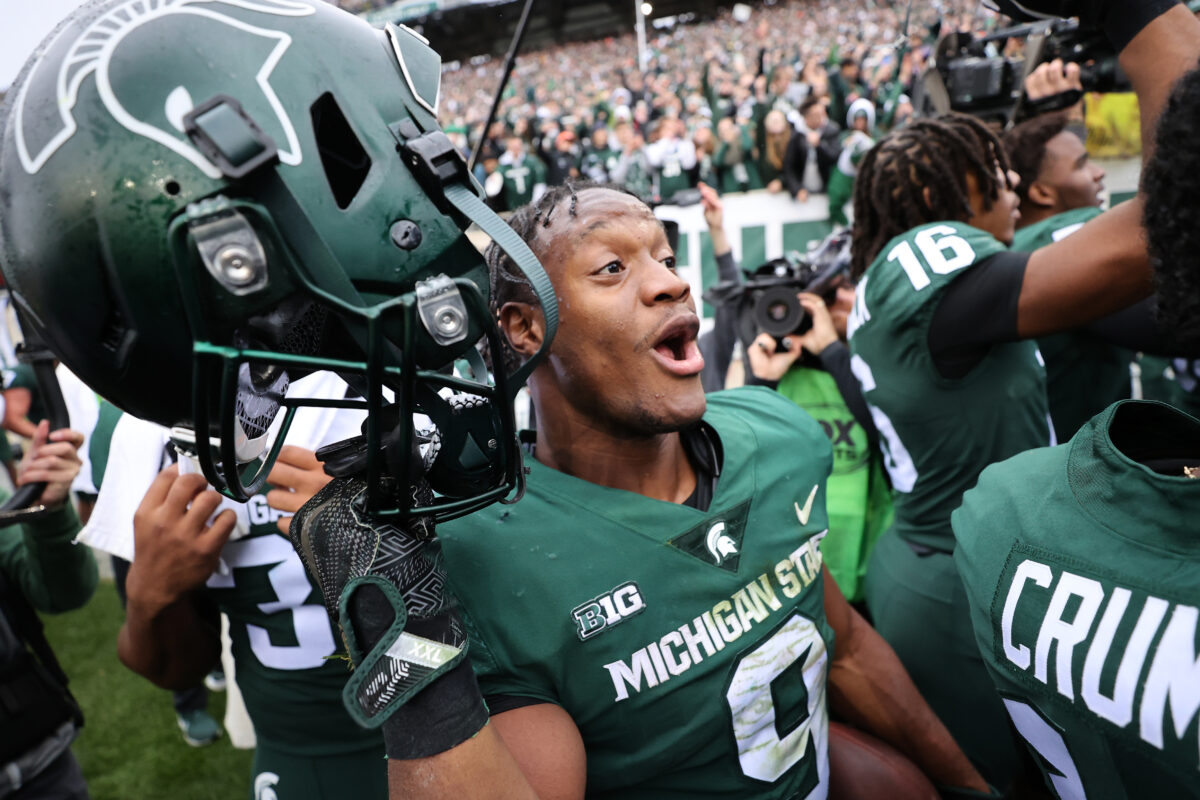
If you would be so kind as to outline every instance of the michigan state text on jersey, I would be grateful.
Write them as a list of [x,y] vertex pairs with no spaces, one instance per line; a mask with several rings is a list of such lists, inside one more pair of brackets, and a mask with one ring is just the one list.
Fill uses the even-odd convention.
[[[471,740],[440,754],[441,764],[471,771],[487,758],[489,772],[515,762],[534,791],[581,795],[634,793],[779,797],[824,795],[820,749],[820,652],[827,653],[829,696],[842,711],[905,751],[938,783],[982,789],[986,786],[923,702],[892,652],[825,576],[813,528],[831,450],[823,431],[788,400],[763,390],[715,396],[708,425],[694,299],[678,271],[663,226],[635,196],[612,188],[568,185],[554,188],[509,223],[548,266],[563,315],[549,358],[528,379],[538,424],[527,499],[494,515],[482,558],[460,543],[447,542],[447,572],[466,597],[464,620],[480,644],[475,664],[489,693],[490,723]],[[496,309],[511,357],[526,358],[540,347],[542,316],[508,259],[488,250]],[[463,520],[443,533],[450,540],[473,523]],[[831,631],[836,647],[812,631]],[[805,641],[805,654],[783,646]],[[678,723],[664,731],[660,716]],[[780,691],[763,693],[764,681]]]
[[978,646],[1012,720],[1041,765],[1050,789],[1064,799],[1200,797],[1197,742],[1200,735],[1200,635],[1200,575],[1194,520],[1200,511],[1200,480],[1186,477],[1179,463],[1200,463],[1200,421],[1160,403],[1127,401],[1105,410],[1064,446],[1032,451],[988,468],[952,519],[957,540],[955,560],[967,588]]
[[[694,797],[708,795],[772,798],[822,796],[828,779],[825,681],[834,637],[825,617],[819,543],[827,529],[823,491],[830,468],[830,445],[819,426],[789,401],[766,389],[744,389],[710,395],[706,420],[725,455],[712,505],[703,510],[592,484],[531,461],[527,495],[513,507],[495,507],[439,529],[452,583],[473,633],[470,652],[485,695],[517,695],[562,706],[577,723],[587,748],[589,797]],[[505,581],[493,579],[497,564],[505,564]]]

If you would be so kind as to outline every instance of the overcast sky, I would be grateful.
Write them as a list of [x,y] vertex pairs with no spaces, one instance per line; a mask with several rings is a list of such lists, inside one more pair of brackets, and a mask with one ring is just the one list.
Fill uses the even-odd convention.
[[56,24],[76,7],[82,4],[83,0],[0,0],[0,87],[0,91],[6,90],[15,79],[24,63],[42,39],[53,29]]

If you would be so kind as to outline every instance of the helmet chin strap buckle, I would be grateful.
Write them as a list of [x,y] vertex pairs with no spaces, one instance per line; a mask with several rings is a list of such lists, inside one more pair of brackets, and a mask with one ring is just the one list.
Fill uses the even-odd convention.
[[265,251],[253,228],[244,216],[233,207],[225,197],[219,196],[187,206],[188,230],[194,240],[201,259],[208,271],[222,287],[234,295],[243,296],[260,291],[268,286],[268,271]]
[[417,306],[420,318],[424,326],[439,346],[448,346],[464,340],[469,332],[467,309],[459,291],[453,280],[444,274],[440,274],[416,283]]
[[465,160],[442,131],[436,130],[421,133],[412,120],[405,119],[397,125],[395,132],[399,140],[403,160],[428,197],[443,214],[455,214],[458,210],[446,199],[446,187],[454,184],[475,189]]

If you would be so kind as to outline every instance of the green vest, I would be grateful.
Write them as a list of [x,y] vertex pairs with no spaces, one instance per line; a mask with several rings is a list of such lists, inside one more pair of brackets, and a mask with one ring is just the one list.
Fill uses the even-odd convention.
[[1200,728],[1200,630],[1200,548],[1196,520],[1200,518],[1200,480],[1153,471],[1125,455],[1121,449],[1196,453],[1200,446],[1200,422],[1158,402],[1125,401],[1089,421],[1066,446],[1033,450],[986,469],[952,520],[958,543],[954,558],[965,587],[978,649],[1013,721],[1058,796],[1103,800],[1200,799],[1200,758],[1196,747]]
[[876,540],[893,522],[892,500],[879,453],[872,449],[865,430],[857,423],[842,397],[832,376],[823,370],[797,367],[788,371],[779,382],[778,391],[802,408],[819,423],[832,444],[833,468],[827,486],[826,502],[830,531],[820,544],[824,560],[844,595],[852,602],[863,600],[862,582],[865,575],[867,562]]
[[939,222],[920,226],[887,242],[861,279],[848,324],[853,367],[878,430],[885,463],[893,483],[896,533],[913,543],[947,552],[954,550],[949,516],[986,466],[1028,449],[1053,443],[1045,394],[1045,370],[1032,340],[993,345],[981,361],[963,378],[944,378],[937,370],[927,342],[931,320],[944,291],[955,278],[979,262],[1006,249],[988,233],[959,222]]
[[[1086,422],[1109,405],[1130,395],[1130,364],[1134,355],[1132,351],[1115,346],[1083,331],[1069,331],[1038,338],[1037,343],[1046,365],[1048,403],[1056,433],[1061,440],[1068,439]],[[1065,212],[1022,228],[1016,232],[1011,249],[1029,253],[1066,237],[1102,212],[1098,207],[1090,206]]]

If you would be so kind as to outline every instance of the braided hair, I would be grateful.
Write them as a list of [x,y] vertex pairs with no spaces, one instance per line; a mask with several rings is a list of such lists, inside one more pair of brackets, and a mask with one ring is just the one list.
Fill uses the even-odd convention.
[[[537,244],[541,232],[562,218],[571,219],[577,217],[578,194],[586,190],[605,189],[636,197],[635,193],[618,184],[568,180],[566,183],[550,188],[537,200],[518,209],[508,220],[508,224],[527,245],[541,258]],[[521,302],[540,308],[540,302],[528,279],[507,253],[493,241],[487,248],[484,255],[489,274],[489,305],[494,318],[498,318],[500,310],[508,302]],[[501,337],[504,347],[503,360],[510,373],[524,360],[509,347],[505,338]]]
[[968,115],[952,113],[937,117],[918,119],[889,133],[866,154],[859,166],[854,193],[854,223],[852,236],[851,277],[857,281],[888,241],[919,225],[940,220],[967,220],[973,215],[967,184],[967,173],[973,174],[984,199],[986,209],[990,209],[1004,185],[996,173],[997,165],[1007,176],[1009,160],[997,137],[980,121]]

